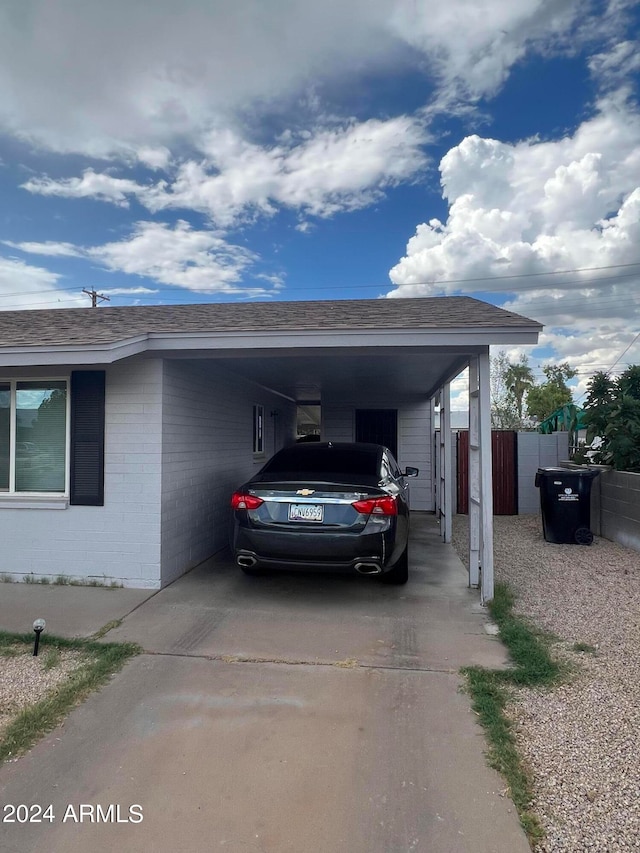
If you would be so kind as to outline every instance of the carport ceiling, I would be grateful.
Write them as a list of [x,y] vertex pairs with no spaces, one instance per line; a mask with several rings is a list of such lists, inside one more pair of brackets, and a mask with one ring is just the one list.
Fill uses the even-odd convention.
[[425,398],[465,366],[468,356],[457,349],[451,352],[428,348],[413,348],[409,351],[393,351],[368,348],[365,352],[348,352],[304,355],[299,351],[284,355],[265,355],[258,357],[215,358],[215,363],[224,366],[235,373],[297,401],[321,401],[324,396],[337,400],[348,400],[358,396],[385,396]]

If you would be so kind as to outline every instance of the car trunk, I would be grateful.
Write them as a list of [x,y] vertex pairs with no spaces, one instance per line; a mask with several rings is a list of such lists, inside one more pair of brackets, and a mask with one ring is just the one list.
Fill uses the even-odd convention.
[[303,482],[251,484],[250,494],[262,499],[263,503],[256,509],[248,512],[250,524],[255,527],[270,527],[323,530],[361,532],[368,522],[369,514],[357,511],[353,504],[368,497],[376,497],[385,494],[377,485],[312,483],[307,480]]

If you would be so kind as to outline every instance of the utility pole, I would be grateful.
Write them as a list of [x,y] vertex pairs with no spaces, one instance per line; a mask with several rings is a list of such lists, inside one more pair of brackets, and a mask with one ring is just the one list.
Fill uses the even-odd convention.
[[105,301],[110,301],[110,297],[100,294],[94,289],[89,290],[85,288],[83,288],[82,292],[87,295],[91,297],[92,303],[91,307],[96,309],[98,302]]

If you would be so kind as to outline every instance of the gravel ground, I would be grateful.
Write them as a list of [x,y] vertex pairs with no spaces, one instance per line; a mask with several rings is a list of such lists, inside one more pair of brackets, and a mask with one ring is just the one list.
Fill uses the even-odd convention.
[[[554,647],[555,655],[572,659],[578,670],[572,682],[548,691],[517,690],[508,713],[514,721],[520,749],[533,774],[535,795],[533,806],[545,829],[547,839],[536,848],[541,853],[640,850],[640,553],[597,537],[591,547],[545,543],[539,516],[495,517],[495,579],[509,584],[516,597],[515,611],[562,639]],[[466,564],[468,518],[457,516],[454,522],[454,545]],[[573,650],[574,643],[582,643],[592,648],[579,654]]]
[[5,655],[6,649],[0,650],[0,736],[6,726],[20,711],[40,700],[64,682],[71,672],[87,660],[86,652],[67,650],[56,653],[54,657],[50,658],[51,651],[41,650],[41,654],[34,658],[31,648],[26,651],[17,646],[10,647],[10,651]]

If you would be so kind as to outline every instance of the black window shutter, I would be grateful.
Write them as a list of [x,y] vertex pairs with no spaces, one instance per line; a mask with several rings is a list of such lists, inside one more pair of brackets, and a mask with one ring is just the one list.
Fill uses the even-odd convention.
[[71,505],[104,506],[104,433],[105,411],[105,371],[73,371],[71,375],[71,420],[70,501]]

